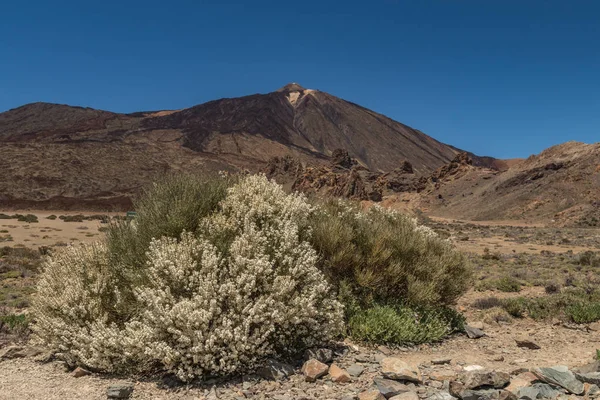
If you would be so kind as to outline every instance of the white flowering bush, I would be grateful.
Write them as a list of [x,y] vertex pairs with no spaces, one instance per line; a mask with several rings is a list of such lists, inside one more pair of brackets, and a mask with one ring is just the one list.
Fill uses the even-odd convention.
[[177,237],[154,238],[149,244],[144,265],[138,266],[139,279],[128,279],[130,287],[124,287],[119,279],[119,265],[112,264],[108,246],[98,245],[67,248],[47,260],[38,287],[38,294],[34,303],[36,322],[34,329],[40,340],[61,352],[68,362],[106,371],[146,371],[158,366],[174,373],[184,381],[208,375],[241,373],[254,369],[265,358],[293,353],[322,343],[339,333],[343,325],[342,305],[335,299],[322,272],[317,268],[318,254],[306,239],[310,234],[308,222],[312,209],[303,196],[285,194],[282,189],[262,176],[249,176],[229,190],[218,211],[202,219],[196,232],[183,232]]

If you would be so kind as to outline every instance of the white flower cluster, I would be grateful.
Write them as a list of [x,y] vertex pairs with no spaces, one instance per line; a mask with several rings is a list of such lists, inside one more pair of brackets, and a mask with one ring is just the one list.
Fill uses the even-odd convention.
[[342,306],[333,296],[323,274],[316,268],[317,254],[308,242],[302,240],[299,232],[312,208],[301,195],[286,195],[280,187],[261,176],[250,176],[231,188],[218,213],[209,217],[202,223],[203,231],[198,237],[185,232],[179,240],[165,237],[151,241],[144,282],[133,289],[135,308],[127,321],[112,321],[110,311],[121,296],[110,291],[112,275],[108,274],[106,248],[94,247],[75,248],[57,255],[48,261],[40,282],[36,313],[38,320],[35,331],[47,343],[55,346],[75,361],[91,367],[111,371],[128,368],[146,369],[159,364],[185,381],[204,375],[240,373],[251,370],[267,357],[283,354],[319,344],[340,332],[343,322]]

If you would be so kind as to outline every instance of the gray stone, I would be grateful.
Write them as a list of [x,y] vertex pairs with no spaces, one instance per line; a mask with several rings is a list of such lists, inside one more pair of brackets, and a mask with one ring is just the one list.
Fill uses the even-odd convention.
[[600,385],[600,372],[593,372],[589,373],[575,373],[576,378],[580,381],[587,383],[598,385]]
[[114,384],[109,386],[107,390],[107,395],[108,399],[128,399],[133,392],[134,388],[134,384],[130,382],[126,382],[124,383]]
[[539,392],[538,398],[550,399],[554,399],[560,395],[562,393],[549,384],[539,382],[534,384],[531,387],[538,390]]
[[376,378],[373,380],[377,388],[383,396],[387,399],[392,398],[390,397],[396,396],[402,393],[410,392],[411,388],[406,385],[393,380],[381,378]]
[[333,360],[333,351],[329,349],[325,348],[312,348],[314,349],[309,349],[305,351],[304,356],[304,360],[307,361],[311,359],[317,360],[323,363],[331,363]]
[[524,387],[519,390],[518,394],[518,398],[524,400],[536,400],[539,394],[540,393],[538,389],[531,387]]
[[467,325],[465,325],[465,331],[468,337],[472,339],[477,339],[486,336],[486,334],[480,329]]
[[549,368],[535,368],[531,371],[541,380],[548,383],[557,385],[576,395],[581,395],[584,391],[584,386],[566,366],[556,366]]
[[510,375],[504,372],[486,371],[480,371],[479,370],[475,371],[467,372],[464,377],[464,389],[475,389],[485,387],[493,387],[497,389],[502,388],[506,386],[510,383]]
[[265,365],[259,368],[256,372],[259,376],[265,379],[278,380],[283,379],[290,376],[294,374],[295,372],[293,367],[287,364],[271,359],[266,361]]
[[347,372],[352,376],[355,377],[359,377],[364,371],[364,367],[360,365],[356,364],[354,364],[347,368]]

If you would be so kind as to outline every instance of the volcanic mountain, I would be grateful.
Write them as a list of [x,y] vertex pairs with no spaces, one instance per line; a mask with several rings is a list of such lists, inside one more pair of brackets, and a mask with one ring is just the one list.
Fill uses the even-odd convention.
[[[336,150],[343,149],[364,168],[376,172],[392,171],[408,162],[417,176],[425,176],[453,159],[460,150],[437,141],[421,132],[377,113],[324,92],[306,89],[294,82],[274,92],[212,101],[182,110],[123,114],[93,109],[46,103],[29,104],[0,114],[0,207],[34,207],[87,208],[128,207],[131,195],[158,174],[172,171],[263,170],[272,157],[291,156],[303,163],[313,165],[326,165]],[[476,162],[489,163],[494,159],[476,158]]]

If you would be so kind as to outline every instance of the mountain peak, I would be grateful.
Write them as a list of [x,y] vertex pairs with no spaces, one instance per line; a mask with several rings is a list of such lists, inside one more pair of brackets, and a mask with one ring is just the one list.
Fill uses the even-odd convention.
[[277,90],[277,92],[292,92],[305,91],[306,89],[297,83],[293,82],[291,83],[290,83]]

